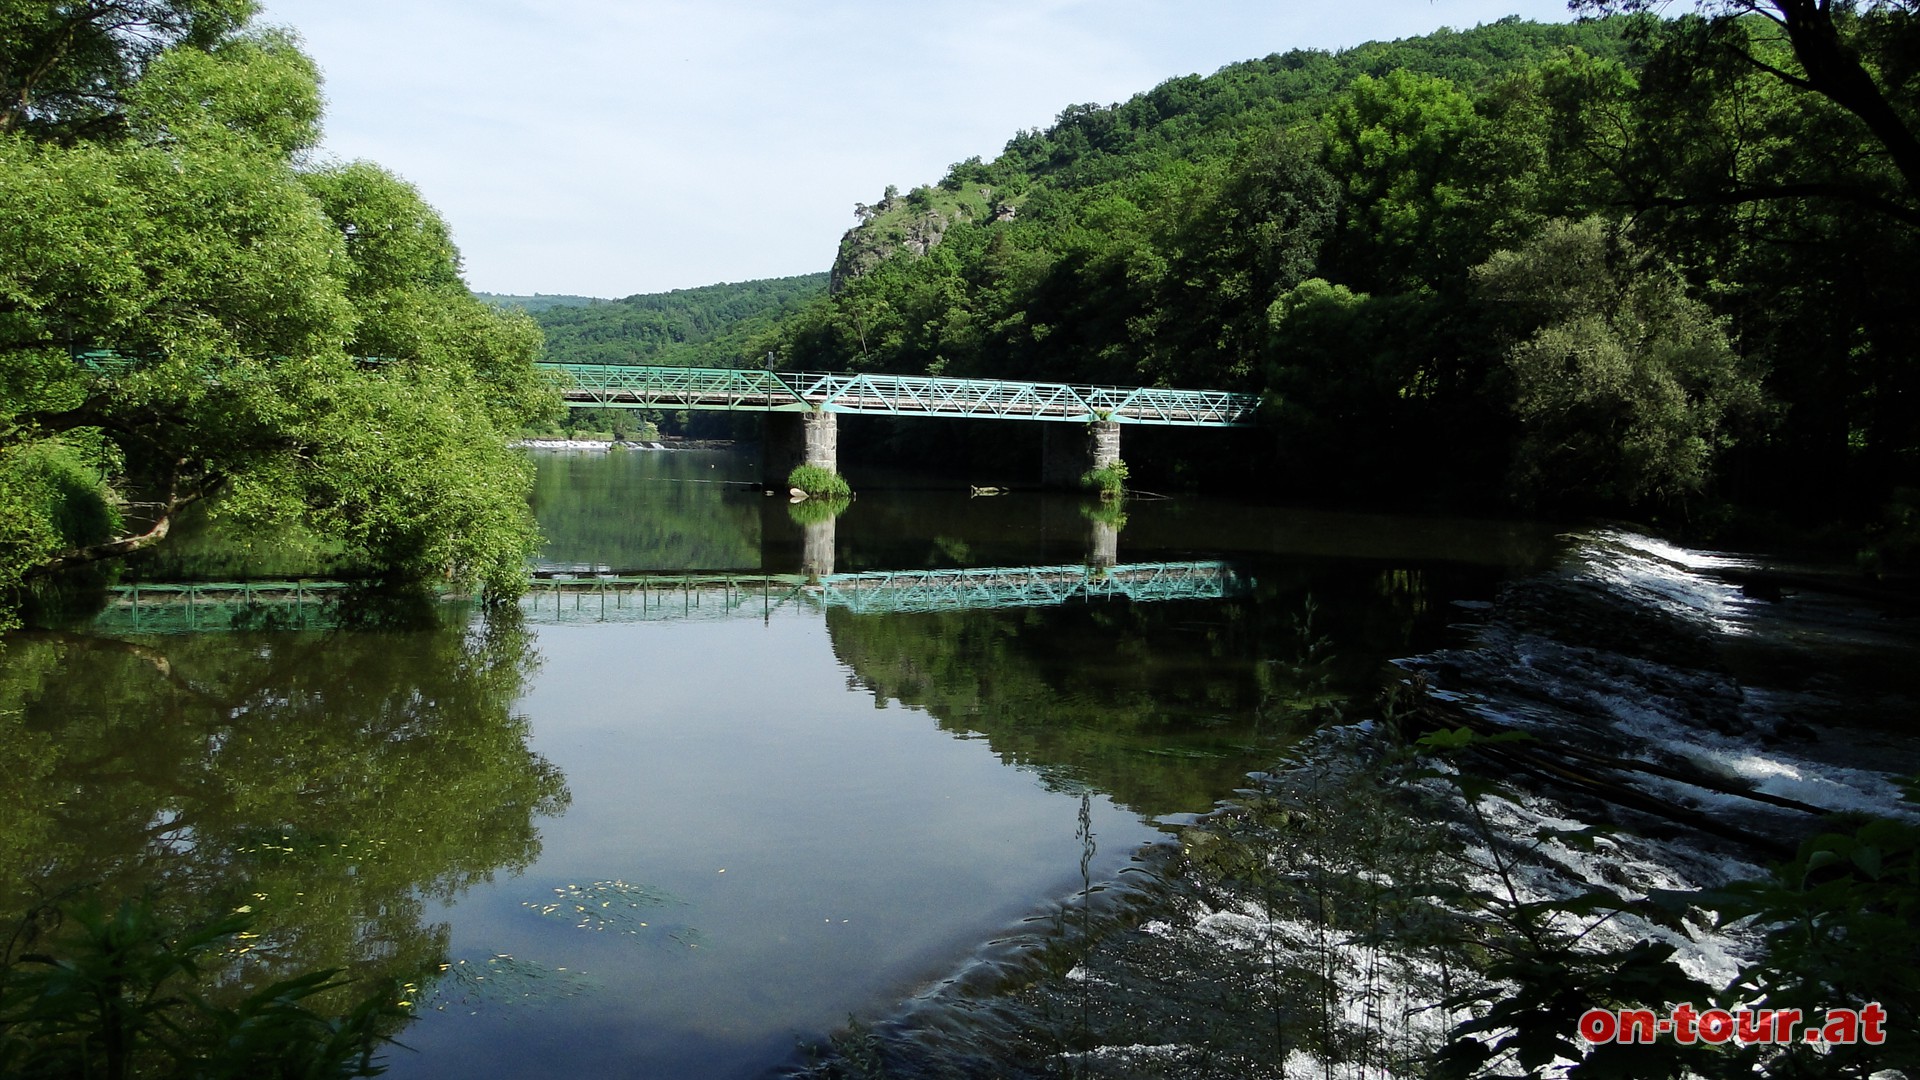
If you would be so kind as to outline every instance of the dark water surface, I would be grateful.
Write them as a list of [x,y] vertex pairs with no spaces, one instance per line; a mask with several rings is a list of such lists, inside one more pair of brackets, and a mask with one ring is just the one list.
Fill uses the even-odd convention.
[[252,908],[262,921],[248,958],[267,972],[335,965],[412,980],[418,1016],[389,1058],[393,1076],[756,1076],[795,1059],[801,1043],[916,992],[1088,885],[1115,880],[1167,821],[1206,811],[1303,734],[1288,724],[1301,703],[1371,695],[1389,660],[1446,645],[1458,608],[1555,556],[1549,533],[1512,524],[1288,511],[1193,500],[1135,503],[1104,521],[1075,497],[869,490],[836,520],[758,491],[747,459],[719,452],[540,455],[536,507],[548,538],[541,586],[515,611],[485,615],[460,605],[364,617],[329,605],[278,631],[268,606],[196,608],[194,625],[238,628],[177,634],[179,601],[119,601],[88,624],[12,636],[0,658],[0,868],[9,920],[37,898],[97,882],[114,896],[151,888],[186,915]]

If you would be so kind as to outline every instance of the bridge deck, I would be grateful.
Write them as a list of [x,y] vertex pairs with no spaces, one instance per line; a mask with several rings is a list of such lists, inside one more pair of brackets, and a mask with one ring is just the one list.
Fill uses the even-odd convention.
[[844,608],[857,613],[894,613],[1053,606],[1079,601],[1126,599],[1136,603],[1220,598],[1243,591],[1247,580],[1230,564],[1212,561],[1123,564],[1102,570],[1079,564],[1041,566],[853,572],[810,578],[794,575],[555,575],[536,579],[522,607],[530,613],[564,618],[570,610],[591,618],[650,619],[699,617],[704,603],[709,618],[745,606],[757,611],[774,596],[779,604],[795,602],[816,608]]
[[[562,396],[571,403],[611,408],[851,413],[1013,419],[1084,423],[1103,420],[1131,424],[1213,427],[1249,426],[1260,403],[1257,396],[1214,390],[1084,385],[1045,382],[872,374],[781,372],[756,369],[723,369],[545,363],[537,365],[560,381]],[[74,351],[75,362],[104,375],[119,375],[138,363],[134,358],[109,350]]]
[[713,369],[543,363],[541,367],[563,378],[563,394],[571,403],[616,408],[733,410],[771,412],[819,412],[1017,419],[1084,423],[1099,420],[1136,424],[1218,427],[1247,426],[1258,405],[1258,397],[1221,391],[869,374],[784,372],[749,369]]

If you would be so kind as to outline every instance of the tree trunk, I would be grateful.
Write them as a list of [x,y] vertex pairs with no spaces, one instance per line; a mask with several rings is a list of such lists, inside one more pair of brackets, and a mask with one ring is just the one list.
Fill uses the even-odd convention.
[[1851,49],[1842,42],[1827,0],[1769,0],[1783,22],[1796,57],[1806,75],[1806,86],[1860,119],[1886,151],[1910,198],[1920,199],[1920,138],[1908,127]]

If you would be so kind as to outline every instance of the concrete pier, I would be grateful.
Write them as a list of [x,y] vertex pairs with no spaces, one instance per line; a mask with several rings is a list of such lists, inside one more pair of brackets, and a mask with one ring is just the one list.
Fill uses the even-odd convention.
[[798,465],[807,464],[837,472],[837,414],[829,412],[765,413],[763,425],[762,482],[770,487],[784,491],[789,473]]
[[828,516],[820,520],[808,522],[802,526],[803,532],[801,572],[814,580],[834,575],[836,544],[836,525],[834,516]]
[[1084,426],[1061,424],[1046,424],[1043,433],[1042,484],[1051,488],[1078,488],[1082,475],[1120,460],[1120,424],[1115,421],[1093,421]]
[[1118,541],[1121,527],[1112,522],[1095,519],[1090,521],[1091,531],[1086,566],[1097,569],[1110,569],[1118,564]]

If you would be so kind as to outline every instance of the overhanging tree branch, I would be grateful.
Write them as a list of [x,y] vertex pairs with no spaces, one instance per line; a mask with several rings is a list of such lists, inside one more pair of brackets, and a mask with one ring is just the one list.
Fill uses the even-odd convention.
[[1668,196],[1643,196],[1627,201],[1624,205],[1632,209],[1673,209],[1706,206],[1722,206],[1794,198],[1820,198],[1840,200],[1870,209],[1911,226],[1920,227],[1920,211],[1882,196],[1844,184],[1812,182],[1796,184],[1760,185],[1688,195]]
[[171,491],[158,518],[147,531],[91,545],[69,549],[28,570],[26,577],[42,576],[79,566],[120,558],[159,543],[169,534],[174,517],[179,511],[213,493],[221,482],[214,477],[198,488],[185,492]]
[[[1783,30],[1803,74],[1798,76],[1766,63],[1744,48],[1735,50],[1745,61],[1796,88],[1821,96],[1860,121],[1882,148],[1910,198],[1920,199],[1920,137],[1906,122],[1861,61],[1856,51],[1843,39],[1829,0],[1697,0],[1696,7],[1715,19],[1732,20],[1750,14],[1768,19]],[[1655,6],[1653,0],[1570,0],[1568,7],[1577,13],[1598,15],[1647,11]],[[1910,216],[1894,215],[1911,224]]]

